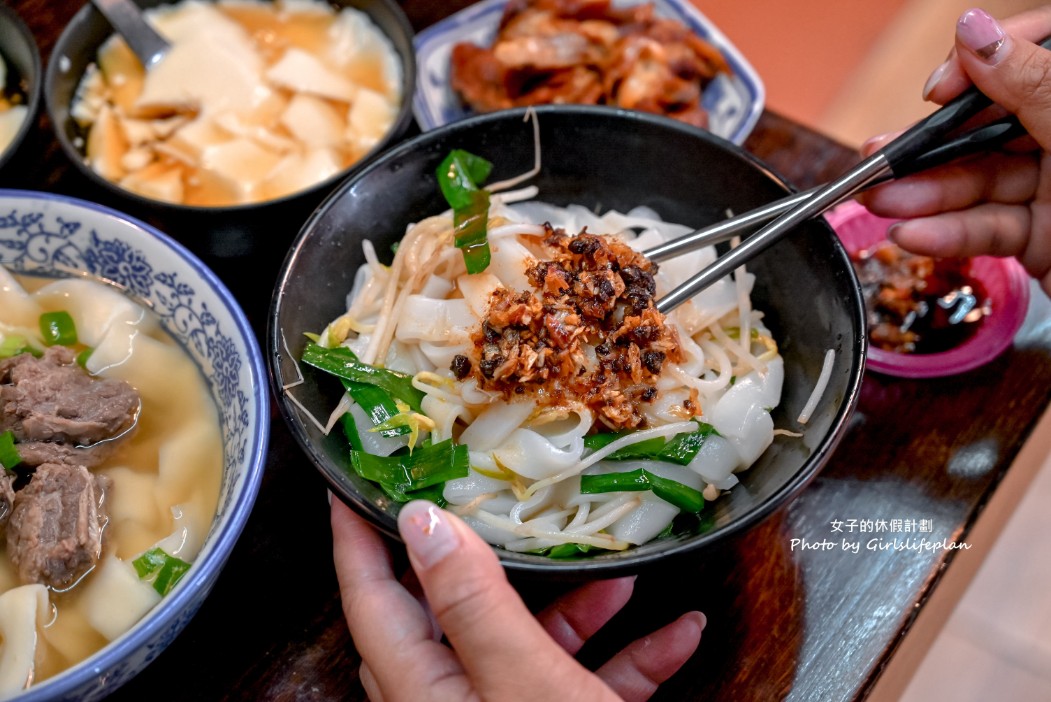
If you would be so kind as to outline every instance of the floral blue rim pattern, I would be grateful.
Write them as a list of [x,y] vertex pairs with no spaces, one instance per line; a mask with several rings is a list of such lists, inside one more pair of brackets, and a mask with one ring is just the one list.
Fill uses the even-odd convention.
[[[231,293],[203,263],[173,239],[144,223],[112,209],[75,198],[30,191],[0,190],[0,263],[11,270],[28,274],[90,274],[113,283],[152,307],[169,333],[191,353],[209,382],[209,388],[220,412],[224,449],[224,477],[213,531],[198,561],[203,561],[212,553],[222,554],[202,568],[192,568],[185,580],[170,595],[164,616],[146,617],[128,633],[92,657],[91,676],[85,681],[74,668],[27,691],[25,699],[101,699],[155,658],[176,637],[200,607],[248,518],[261,480],[269,434],[269,402],[264,363],[255,335]],[[139,243],[125,238],[135,228],[146,234]],[[236,490],[234,485],[244,482],[247,489]]]
[[[198,300],[195,289],[180,279],[178,273],[156,270],[139,249],[118,238],[106,238],[93,229],[85,236],[79,233],[83,223],[58,216],[50,217],[43,211],[20,210],[16,209],[0,211],[0,251],[6,251],[0,258],[9,269],[30,273],[41,268],[72,273],[87,273],[107,280],[125,289],[135,296],[154,302],[151,306],[169,332],[185,345],[196,350],[196,358],[211,364],[212,390],[222,414],[225,454],[243,461],[249,438],[248,397],[236,387],[243,362],[230,337],[225,335],[207,303]],[[99,209],[86,201],[83,206]]]
[[[420,32],[414,40],[417,56],[418,77],[413,102],[413,111],[419,125],[424,132],[474,114],[460,102],[449,86],[448,71],[452,47],[459,42],[470,41],[484,46],[492,42],[507,0],[483,0]],[[720,77],[705,90],[703,103],[710,116],[712,133],[738,144],[742,144],[754,127],[764,107],[766,89],[754,69],[727,38],[688,0],[646,0],[653,3],[658,14],[676,19],[721,50],[733,69],[733,79]]]

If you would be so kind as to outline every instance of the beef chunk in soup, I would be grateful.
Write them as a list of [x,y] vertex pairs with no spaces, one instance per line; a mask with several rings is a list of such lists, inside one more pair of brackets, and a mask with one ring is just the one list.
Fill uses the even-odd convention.
[[7,529],[7,548],[22,583],[41,583],[57,589],[67,588],[96,563],[101,552],[102,534],[107,517],[102,507],[102,498],[108,481],[80,466],[45,464],[38,467],[28,485],[14,494],[13,507]]
[[13,484],[14,475],[4,474],[0,476],[0,533],[1,535],[9,520],[15,497]]
[[[76,363],[74,350],[56,345],[48,349],[40,359],[24,354],[0,361],[0,432],[13,430],[23,462],[31,466],[50,462],[94,466],[106,457],[93,454],[109,453],[112,447],[102,443],[126,433],[134,425],[140,405],[140,398],[134,389],[123,381],[94,378]],[[64,444],[62,448],[50,448],[41,444]]]
[[45,442],[41,441],[29,441],[16,444],[17,449],[24,465],[31,467],[48,463],[75,466],[83,465],[88,468],[94,468],[102,464],[120,445],[120,441],[104,441],[88,447],[81,447],[70,444]]

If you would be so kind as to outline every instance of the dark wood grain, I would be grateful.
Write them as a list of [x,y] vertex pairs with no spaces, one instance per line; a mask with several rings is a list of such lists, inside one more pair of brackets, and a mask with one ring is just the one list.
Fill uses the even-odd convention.
[[[622,645],[692,608],[706,612],[709,621],[699,653],[657,693],[660,700],[858,700],[865,696],[952,561],[954,551],[866,551],[867,540],[918,537],[964,541],[1051,397],[1051,325],[1030,319],[1010,351],[983,368],[946,380],[908,381],[869,374],[849,430],[822,474],[789,506],[701,562],[639,577],[634,600],[581,655],[588,664],[597,664]],[[333,570],[325,488],[275,413],[264,481],[252,517],[209,599],[182,634],[141,676],[114,693],[113,700],[352,700],[365,698],[357,676],[359,660],[343,619]],[[269,223],[258,235],[265,242],[250,261],[222,257],[208,246],[208,232],[189,230],[183,224],[159,221],[148,212],[139,214],[188,244],[228,282],[261,335],[278,261],[305,215],[296,212]],[[768,110],[745,145],[795,186],[805,188],[836,176],[857,159],[854,152]],[[42,113],[37,130],[3,185],[65,193],[122,208],[108,193],[95,190],[64,158]],[[79,5],[41,0],[19,0],[11,3],[35,33],[46,63],[57,35]],[[929,533],[835,532],[833,522],[853,520],[925,520]],[[403,3],[417,31],[465,4],[407,0]],[[540,604],[554,594],[531,583],[520,583],[530,603]],[[832,550],[793,549],[793,539],[834,542]],[[860,554],[841,550],[842,539],[861,543]]]

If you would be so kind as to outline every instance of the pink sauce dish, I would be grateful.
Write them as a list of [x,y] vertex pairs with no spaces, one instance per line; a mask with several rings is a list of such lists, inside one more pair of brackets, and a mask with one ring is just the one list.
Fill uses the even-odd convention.
[[1030,278],[1017,259],[986,256],[971,258],[969,263],[913,257],[887,242],[887,229],[899,220],[877,217],[853,200],[834,209],[825,216],[851,256],[865,293],[869,332],[869,344],[866,368],[884,374],[907,378],[929,378],[955,375],[982,366],[998,356],[1011,345],[1025,318],[1030,298]]

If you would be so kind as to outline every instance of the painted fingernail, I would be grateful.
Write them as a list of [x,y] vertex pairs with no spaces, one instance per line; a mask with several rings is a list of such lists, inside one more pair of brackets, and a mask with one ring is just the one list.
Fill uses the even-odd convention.
[[898,235],[901,227],[901,223],[895,223],[890,226],[887,231],[886,235],[888,240],[893,243],[897,244]]
[[866,157],[869,156],[880,148],[895,135],[892,133],[885,133],[868,138],[861,146],[860,151],[861,155]]
[[1006,36],[1003,30],[997,21],[985,11],[980,9],[971,9],[964,13],[960,18],[957,25],[957,35],[962,43],[983,60],[991,61],[999,49],[1003,46]]
[[948,61],[944,62],[931,73],[923,88],[922,97],[923,100],[927,100],[932,91],[936,87],[943,77],[949,65]]
[[446,514],[434,504],[423,500],[418,500],[406,504],[402,509],[398,518],[399,531],[406,544],[409,551],[419,564],[426,568],[434,566],[459,547],[460,541],[458,533],[450,523]]

